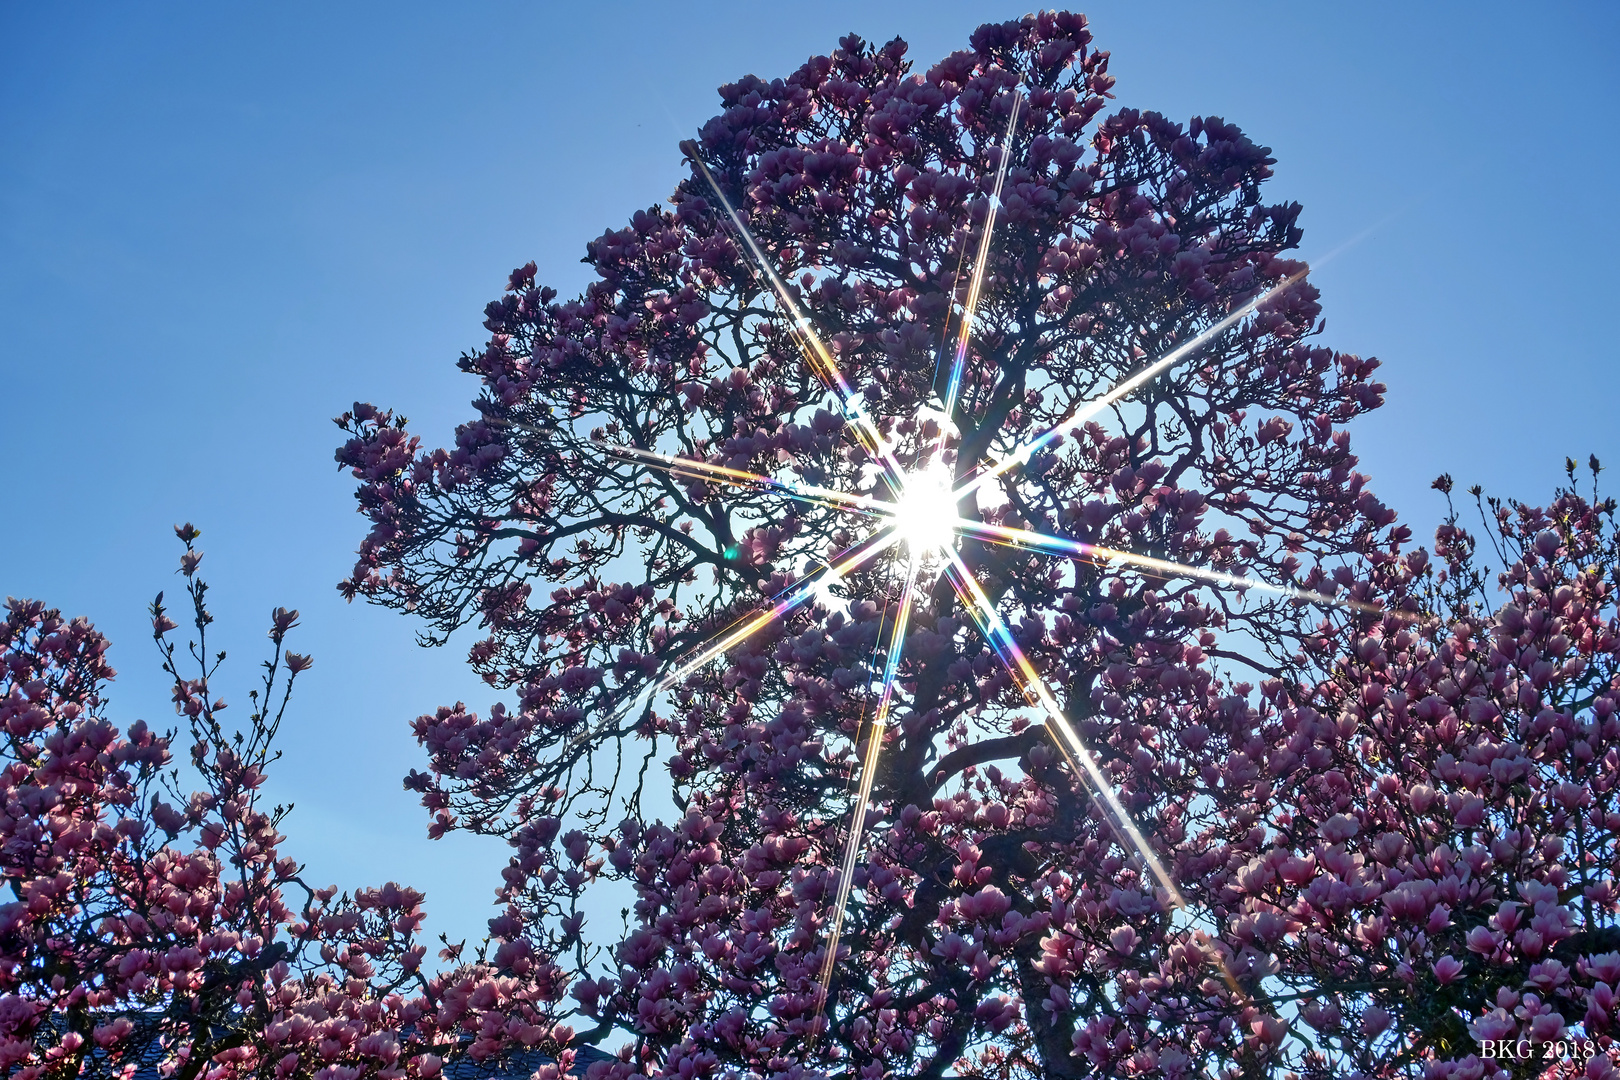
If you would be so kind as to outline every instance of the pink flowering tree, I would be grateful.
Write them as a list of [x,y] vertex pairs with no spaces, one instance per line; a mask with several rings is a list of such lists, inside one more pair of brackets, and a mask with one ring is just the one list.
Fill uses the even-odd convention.
[[[1371,559],[1368,578],[1394,611],[1416,614],[1323,633],[1304,642],[1319,682],[1269,688],[1261,702],[1209,702],[1206,715],[1238,718],[1226,739],[1251,731],[1242,774],[1223,776],[1224,836],[1210,836],[1208,896],[1237,969],[1250,974],[1256,1012],[1244,1025],[1256,1050],[1282,1062],[1289,1039],[1311,1047],[1304,1071],[1320,1075],[1460,1077],[1566,1075],[1613,1076],[1620,963],[1616,876],[1620,847],[1620,608],[1620,543],[1613,500],[1598,498],[1592,459],[1593,495],[1582,498],[1571,481],[1545,509],[1492,501],[1485,520],[1494,573],[1454,514],[1436,533],[1435,552],[1384,553]],[[1285,1001],[1298,1008],[1268,1017],[1269,1005]],[[1444,476],[1435,485],[1450,497],[1452,481]]]
[[183,724],[195,791],[187,791],[171,761],[175,735],[156,732],[141,720],[122,728],[104,715],[107,641],[83,619],[69,621],[39,602],[10,600],[0,632],[0,862],[8,895],[0,906],[0,1065],[8,1077],[131,1076],[144,1064],[172,1077],[431,1078],[456,1059],[491,1060],[505,1050],[531,1047],[563,1053],[571,1034],[552,1020],[567,982],[558,969],[519,941],[490,956],[431,975],[424,967],[421,892],[391,883],[347,895],[306,885],[297,861],[281,851],[284,807],[270,805],[263,789],[293,682],[311,659],[283,648],[298,612],[277,608],[270,622],[271,654],[241,730],[230,726],[216,681],[224,653],[210,654],[195,528],[178,528],[193,642],[180,649],[161,593],[151,608],[155,636]]
[[[471,627],[470,664],[514,700],[480,715],[456,703],[415,722],[428,764],[408,777],[439,835],[458,828],[504,837],[512,847],[490,936],[565,961],[581,1039],[624,1048],[593,1077],[1496,1075],[1474,1039],[1604,1033],[1616,983],[1605,922],[1610,898],[1599,783],[1611,675],[1613,536],[1606,510],[1565,492],[1550,510],[1494,525],[1518,555],[1503,587],[1524,594],[1498,613],[1459,526],[1442,531],[1442,575],[1365,486],[1343,426],[1382,401],[1375,363],[1321,346],[1318,295],[1293,260],[1299,206],[1266,202],[1269,154],[1224,120],[1105,110],[1113,81],[1082,16],[1051,13],[978,29],[965,51],[913,68],[899,39],[877,48],[852,36],[782,80],[745,79],[721,89],[723,109],[684,150],[694,168],[671,198],[587,246],[597,281],[566,302],[523,266],[485,312],[489,340],[460,359],[482,389],[452,448],[428,450],[389,412],[364,404],[338,419],[369,531],[345,593],[416,614],[431,644]],[[958,480],[993,467],[1030,437],[1057,425],[1062,437],[959,504],[963,518],[1149,555],[1177,568],[1037,554],[964,539],[959,555],[1086,743],[1176,888],[1166,888],[1070,767],[943,575],[925,577],[911,619],[838,957],[821,980],[856,778],[901,586],[893,563],[877,559],[664,690],[658,682],[688,655],[861,538],[861,518],[781,493],[793,483],[888,498],[856,429],[870,421],[907,469],[938,457]],[[855,397],[828,392],[765,270],[779,273]],[[1185,341],[1202,346],[1137,390],[1070,424],[1078,410]],[[984,285],[955,397],[943,362],[975,273]],[[977,255],[1003,164],[996,230],[982,267]],[[1560,591],[1590,572],[1578,618]],[[656,454],[702,463],[707,471],[661,467]],[[726,202],[760,245],[752,260]],[[717,467],[772,481],[724,484]],[[1563,698],[1534,679],[1568,679]]]

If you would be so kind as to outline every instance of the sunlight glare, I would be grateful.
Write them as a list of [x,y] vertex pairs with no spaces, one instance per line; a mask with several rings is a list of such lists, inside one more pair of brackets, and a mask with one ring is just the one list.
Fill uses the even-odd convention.
[[896,528],[913,553],[931,553],[953,545],[960,519],[957,506],[958,496],[952,489],[950,475],[942,465],[936,463],[905,478],[894,514]]

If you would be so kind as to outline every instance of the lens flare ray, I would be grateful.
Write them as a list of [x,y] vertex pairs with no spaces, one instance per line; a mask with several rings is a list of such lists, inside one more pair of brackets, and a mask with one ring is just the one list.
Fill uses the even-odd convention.
[[840,578],[868,563],[879,554],[899,542],[899,535],[893,529],[882,529],[853,547],[835,562],[829,563],[801,579],[778,596],[771,605],[734,624],[732,628],[683,660],[658,683],[657,691],[665,691],[677,685],[694,672],[756,633],[822,594],[822,585],[827,579]]
[[761,488],[781,494],[793,500],[871,515],[881,513],[883,508],[871,498],[796,480],[782,480],[769,476],[680,456],[597,440],[590,440],[591,444],[611,454],[643,463],[681,477],[705,480],[736,486]]
[[855,867],[859,859],[869,803],[889,717],[893,706],[904,642],[920,569],[921,552],[912,550],[898,607],[890,633],[878,701],[869,730],[867,746],[863,756],[859,789],[852,806],[852,819],[847,839],[819,977],[823,1007],[830,991],[832,971],[835,966]]
[[692,159],[726,212],[733,226],[744,242],[754,266],[767,283],[784,311],[789,315],[792,327],[814,371],[839,397],[844,412],[852,419],[867,448],[887,470],[886,480],[892,485],[898,485],[902,470],[889,442],[870,417],[859,395],[849,383],[790,290],[775,269],[705,163],[694,153]]
[[1047,714],[1047,726],[1070,761],[1090,780],[1092,788],[1161,886],[1165,889],[1177,907],[1186,905],[1177,885],[1120,800],[1113,786],[1065,714],[1043,679],[1017,643],[998,610],[985,594],[971,571],[953,549],[945,548],[944,552],[952,571],[951,580],[967,610],[1024,693]]
[[1012,139],[1016,129],[1022,98],[1015,92],[1006,129],[1000,147],[1001,151],[966,299],[963,303],[955,351],[942,406],[944,417],[934,448],[936,458],[944,448],[948,424],[954,415],[966,362],[966,356],[983,284],[988,269],[990,248],[1006,175],[1011,156]]
[[962,519],[953,526],[961,534],[1020,549],[1081,558],[1093,563],[1124,562],[1165,577],[1189,577],[1242,590],[1264,591],[1296,600],[1384,615],[1384,609],[1372,604],[1295,587],[1279,585],[1263,580],[1161,559],[1124,550],[1090,544],[1022,529]]
[[1072,429],[1149,382],[1205,345],[1265,303],[1304,278],[1307,272],[1302,270],[1253,298],[1212,325],[1101,395],[1080,406],[1064,419],[1041,434],[1027,440],[1001,458],[999,462],[962,483],[960,491],[963,497],[976,492],[1007,471],[1028,462],[1034,454],[1060,437],[1064,431]]

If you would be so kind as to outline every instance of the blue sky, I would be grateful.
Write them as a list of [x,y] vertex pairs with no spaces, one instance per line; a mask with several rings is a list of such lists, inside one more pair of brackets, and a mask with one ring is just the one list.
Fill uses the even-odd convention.
[[[432,932],[479,935],[505,849],[460,835],[433,844],[399,777],[420,763],[408,720],[458,696],[486,710],[490,694],[461,671],[462,649],[420,651],[410,621],[336,596],[363,528],[332,460],[333,417],[359,398],[402,410],[432,446],[468,415],[475,383],[453,367],[457,352],[482,340],[481,311],[514,267],[532,258],[565,295],[584,284],[583,244],[669,192],[679,175],[678,143],[714,112],[714,87],[745,73],[780,76],[851,29],[874,41],[902,35],[922,65],[962,45],[975,24],[1022,14],[1025,5],[948,3],[427,5],[237,4],[45,5],[0,0],[0,451],[10,470],[0,550],[0,593],[36,597],[95,620],[114,640],[116,718],[171,719],[143,610],[157,589],[176,589],[174,522],[199,524],[228,666],[223,692],[244,706],[272,606],[303,611],[296,647],[315,654],[287,727],[272,794],[298,803],[286,831],[314,880],[350,887],[397,878],[427,890]],[[1354,427],[1354,441],[1379,493],[1425,536],[1443,510],[1427,483],[1440,472],[1533,502],[1550,492],[1568,455],[1620,462],[1613,335],[1620,215],[1615,206],[1618,8],[1611,5],[1152,3],[1091,4],[1098,45],[1111,50],[1119,105],[1233,119],[1280,159],[1271,195],[1304,203],[1305,257],[1318,261],[1331,346],[1383,359],[1389,405]]]

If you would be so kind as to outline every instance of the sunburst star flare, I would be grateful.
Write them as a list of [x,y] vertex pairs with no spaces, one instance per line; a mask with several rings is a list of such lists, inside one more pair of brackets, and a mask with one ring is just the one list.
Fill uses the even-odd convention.
[[892,498],[885,501],[644,450],[629,452],[634,459],[677,475],[782,494],[791,498],[875,518],[876,530],[843,555],[805,577],[682,661],[657,684],[660,690],[673,687],[722,654],[811,601],[827,602],[832,585],[897,545],[906,549],[906,567],[883,646],[885,654],[875,710],[861,757],[859,787],[831,908],[819,976],[817,1020],[828,1002],[885,733],[896,703],[906,635],[914,605],[927,593],[918,584],[928,562],[949,580],[959,602],[1030,703],[1043,713],[1054,742],[1101,805],[1104,817],[1126,846],[1132,848],[1173,905],[1185,906],[1175,881],[1114,790],[1111,782],[1031,659],[1020,650],[1004,620],[956,548],[961,538],[1098,563],[1122,563],[1156,576],[1179,576],[1240,589],[1261,589],[1311,603],[1358,608],[1368,607],[1319,593],[1046,534],[964,519],[959,506],[1091,417],[1131,395],[1206,346],[1305,277],[1302,270],[1227,312],[1223,317],[990,464],[955,479],[946,463],[949,431],[959,400],[970,337],[987,271],[991,232],[1000,201],[1018,115],[1016,105],[1009,119],[960,323],[950,371],[941,392],[941,425],[922,461],[906,469],[891,441],[836,363],[833,355],[694,146],[687,146],[688,156],[713,193],[765,291],[772,296],[810,368],[836,400],[857,439],[877,466],[877,481]]

